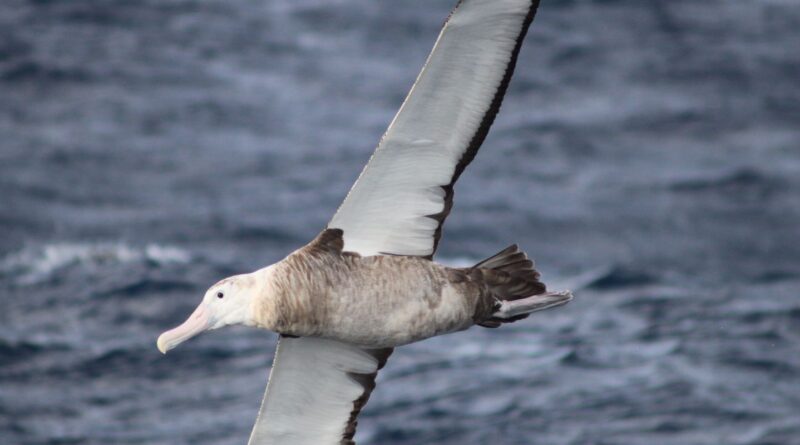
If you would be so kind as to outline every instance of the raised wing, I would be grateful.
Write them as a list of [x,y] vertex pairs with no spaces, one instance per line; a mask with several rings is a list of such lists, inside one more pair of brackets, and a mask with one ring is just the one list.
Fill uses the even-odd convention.
[[464,169],[475,156],[497,113],[514,68],[521,44],[538,6],[539,0],[461,0],[445,24],[431,54],[406,99],[367,165],[328,226],[344,230],[345,249],[365,255],[390,254],[432,257],[441,234],[441,227],[452,206],[453,185]]
[[[461,0],[451,14],[412,89],[369,162],[328,226],[344,230],[344,250],[364,255],[389,254],[433,257],[441,234],[441,227],[452,206],[453,185],[480,147],[498,111],[513,70],[521,44],[538,6],[539,0]],[[373,389],[376,375],[392,350],[366,350],[331,340],[283,337],[280,341],[259,416],[248,445],[293,444],[333,445],[353,443],[357,416]]]
[[375,385],[375,377],[392,352],[392,348],[368,350],[336,341],[316,338],[296,338],[282,337],[278,345],[265,396],[249,440],[248,445],[319,445],[352,444],[359,412],[366,403]]

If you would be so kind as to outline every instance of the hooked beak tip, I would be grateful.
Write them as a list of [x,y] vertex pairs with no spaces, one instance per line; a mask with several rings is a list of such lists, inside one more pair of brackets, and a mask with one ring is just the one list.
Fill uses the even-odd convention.
[[159,351],[163,354],[167,353],[169,349],[163,336],[163,335],[158,338],[157,343],[157,347]]

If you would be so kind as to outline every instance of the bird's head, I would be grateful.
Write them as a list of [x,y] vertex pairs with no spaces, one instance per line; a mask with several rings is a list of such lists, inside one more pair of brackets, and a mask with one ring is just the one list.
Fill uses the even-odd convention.
[[237,324],[252,325],[252,303],[258,291],[253,273],[225,278],[209,288],[200,304],[184,323],[160,335],[157,341],[158,348],[163,354],[183,342],[205,331],[219,328],[224,326]]

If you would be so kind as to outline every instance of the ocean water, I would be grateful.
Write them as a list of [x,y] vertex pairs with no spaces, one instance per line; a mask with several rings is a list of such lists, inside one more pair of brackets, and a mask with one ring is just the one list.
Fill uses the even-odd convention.
[[[790,0],[707,0],[701,1],[545,0],[530,31],[501,113],[481,152],[460,180],[438,260],[466,265],[516,241],[534,257],[550,288],[572,287],[577,297],[570,305],[497,330],[474,329],[398,349],[381,375],[371,401],[361,416],[358,438],[361,444],[800,445],[800,3]],[[0,5],[0,444],[245,444],[257,411],[277,336],[243,328],[208,333],[163,357],[155,348],[156,335],[185,318],[210,283],[276,261],[321,231],[362,167],[417,74],[454,0],[129,0],[4,0]]]

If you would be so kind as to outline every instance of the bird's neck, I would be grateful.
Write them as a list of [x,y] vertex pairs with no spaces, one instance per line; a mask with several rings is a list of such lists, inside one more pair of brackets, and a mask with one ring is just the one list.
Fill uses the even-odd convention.
[[253,272],[254,282],[253,295],[249,309],[247,326],[251,326],[275,331],[276,327],[278,311],[276,299],[275,272],[275,265],[271,265]]

